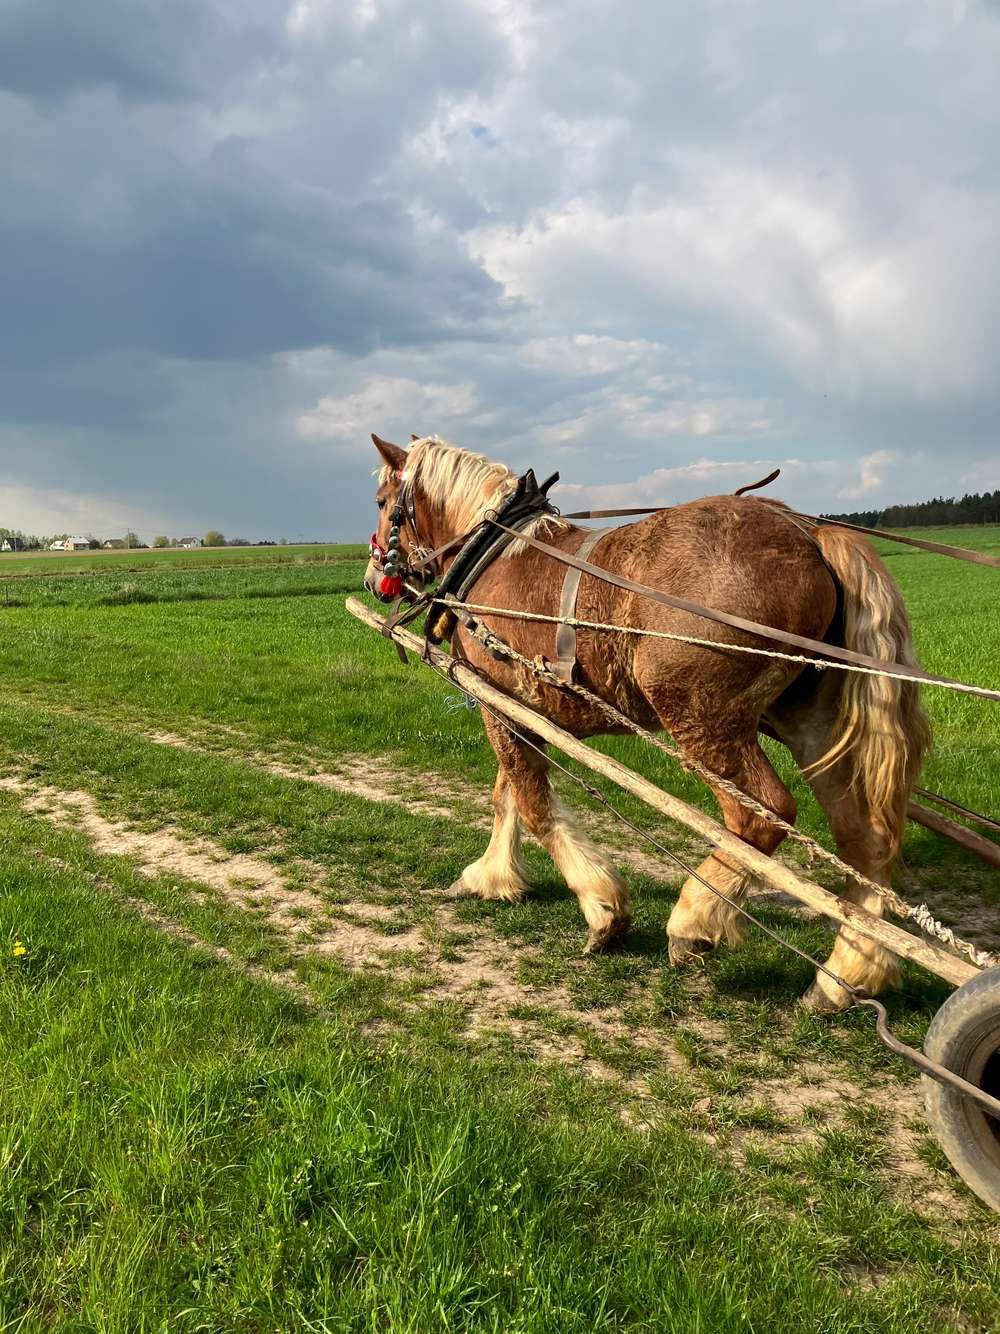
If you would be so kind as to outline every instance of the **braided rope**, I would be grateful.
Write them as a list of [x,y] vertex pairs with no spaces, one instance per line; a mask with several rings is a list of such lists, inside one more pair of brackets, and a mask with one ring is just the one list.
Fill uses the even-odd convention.
[[928,681],[923,677],[896,671],[888,673],[876,668],[833,660],[717,640],[674,632],[581,620],[574,617],[553,616],[466,602],[447,596],[441,599],[442,604],[458,609],[512,619],[567,625],[577,629],[606,631],[669,640],[710,648],[776,658],[824,670],[828,668],[913,682],[922,685],[934,685],[1000,702],[1000,690],[954,681]]
[[624,726],[715,788],[725,792],[756,815],[782,830],[784,834],[805,848],[811,856],[826,861],[842,874],[875,893],[897,917],[916,922],[924,932],[968,958],[974,965],[986,969],[1000,963],[996,957],[957,937],[951,929],[936,920],[925,903],[915,907],[904,900],[891,887],[874,881],[841,859],[727,779],[713,772],[673,742],[669,743],[644,728],[614,706],[581,684],[563,680],[548,668],[543,659],[531,659],[517,651],[500,636],[485,627],[476,624],[466,628],[484,647],[521,665],[545,682],[578,695],[618,724]]

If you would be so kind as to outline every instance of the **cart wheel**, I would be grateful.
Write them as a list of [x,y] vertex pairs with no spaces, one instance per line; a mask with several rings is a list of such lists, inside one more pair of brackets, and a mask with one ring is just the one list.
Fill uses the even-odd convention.
[[[955,991],[938,1011],[928,1031],[924,1046],[927,1056],[992,1095],[1000,1098],[1000,966],[979,975]],[[923,1075],[926,1112],[930,1126],[950,1162],[965,1183],[985,1202],[1000,1212],[1000,1122],[963,1095]]]

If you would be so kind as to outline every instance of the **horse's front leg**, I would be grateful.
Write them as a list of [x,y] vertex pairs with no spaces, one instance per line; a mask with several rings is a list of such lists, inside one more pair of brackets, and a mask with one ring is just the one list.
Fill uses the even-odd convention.
[[524,896],[528,886],[520,851],[520,821],[510,777],[501,760],[493,794],[494,821],[492,835],[487,849],[479,859],[467,866],[452,889],[487,899],[496,899],[516,902]]
[[[628,890],[619,874],[600,850],[574,826],[565,810],[554,800],[548,779],[549,762],[543,753],[515,737],[498,721],[484,714],[487,734],[502,766],[497,791],[505,781],[503,814],[508,813],[507,800],[512,797],[521,821],[532,836],[547,851],[577,899],[589,929],[586,952],[599,950],[621,936],[631,924],[631,915]],[[502,825],[499,806],[491,849]],[[460,882],[477,893],[467,871]],[[490,848],[481,861],[489,859]]]

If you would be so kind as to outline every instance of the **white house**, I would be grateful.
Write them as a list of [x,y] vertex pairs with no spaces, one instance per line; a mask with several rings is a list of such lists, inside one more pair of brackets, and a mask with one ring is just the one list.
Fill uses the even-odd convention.
[[64,544],[64,549],[74,551],[89,549],[89,539],[82,537],[68,537]]
[[185,549],[195,549],[202,547],[202,540],[197,537],[184,537],[179,540],[179,546]]
[[56,540],[50,544],[48,549],[52,551],[62,551],[66,549],[66,545],[63,540]]

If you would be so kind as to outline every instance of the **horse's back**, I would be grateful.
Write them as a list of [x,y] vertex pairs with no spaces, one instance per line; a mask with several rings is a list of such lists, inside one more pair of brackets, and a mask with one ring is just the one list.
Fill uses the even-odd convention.
[[[701,498],[660,512],[608,534],[599,547],[596,562],[631,579],[702,605],[815,637],[823,634],[836,612],[837,588],[812,535],[782,507],[752,498],[726,495]],[[651,625],[693,618],[639,595],[627,595],[629,612],[643,618],[634,624]],[[620,601],[591,579],[581,593],[581,604],[592,598],[595,607]],[[698,617],[703,632],[714,623]]]

